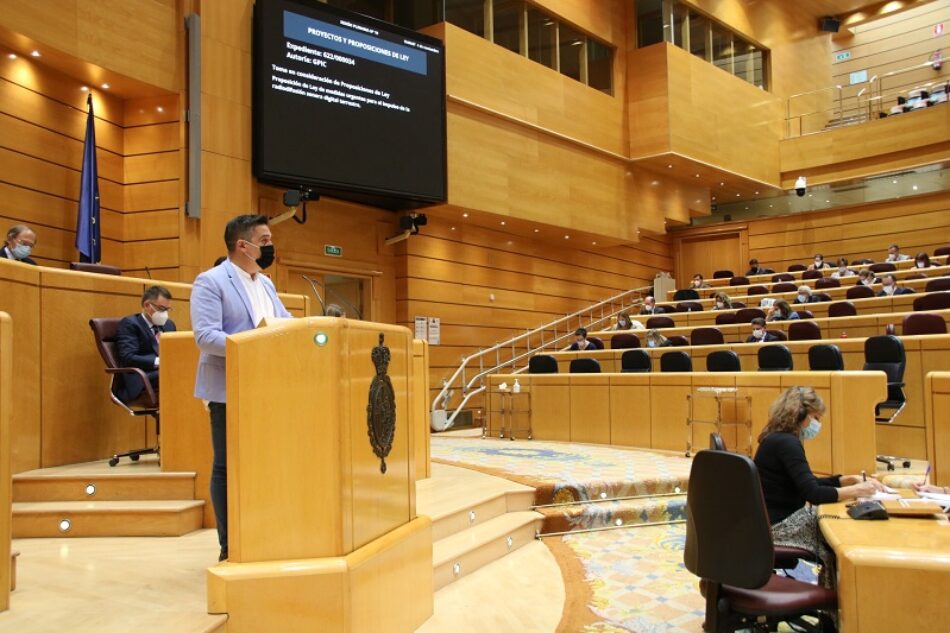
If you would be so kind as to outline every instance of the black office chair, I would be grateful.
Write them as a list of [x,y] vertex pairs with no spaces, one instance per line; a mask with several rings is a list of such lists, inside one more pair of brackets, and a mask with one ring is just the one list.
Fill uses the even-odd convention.
[[692,372],[692,362],[688,353],[683,351],[671,351],[663,354],[660,359],[660,364],[661,372]]
[[753,461],[745,455],[719,450],[705,450],[697,453],[692,463],[687,496],[687,524],[684,558],[685,567],[701,579],[700,590],[706,601],[706,615],[704,630],[710,633],[724,633],[744,629],[759,630],[760,618],[764,629],[777,630],[778,621],[801,623],[801,616],[817,616],[824,631],[835,631],[827,614],[837,609],[837,596],[834,590],[774,574],[776,551],[758,473]]
[[730,278],[734,276],[733,271],[729,270],[718,270],[713,273],[713,279]]
[[[94,336],[97,348],[105,365],[105,371],[110,377],[110,398],[113,403],[123,408],[133,417],[154,417],[157,437],[160,433],[160,422],[158,393],[153,389],[150,380],[141,369],[121,366],[118,361],[118,353],[116,349],[116,339],[120,318],[93,318],[88,321]],[[138,376],[145,386],[141,394],[134,402],[125,402],[116,395],[115,377],[120,374],[130,374]],[[109,460],[110,467],[117,466],[121,457],[128,457],[134,462],[139,461],[141,454],[159,454],[159,447],[148,447],[115,454]]]
[[715,432],[710,432],[710,444],[709,449],[712,450],[727,451],[724,441],[719,433]]
[[741,365],[739,357],[734,351],[728,350],[717,350],[707,355],[706,360],[706,367],[708,372],[741,372]]
[[793,371],[793,359],[790,350],[784,345],[771,344],[761,347],[758,351],[758,359],[759,371]]
[[[867,338],[864,347],[865,363],[862,370],[869,371],[883,371],[887,377],[887,400],[876,406],[875,419],[878,424],[891,424],[906,407],[906,397],[903,389],[904,385],[903,377],[906,365],[906,358],[903,343],[896,335],[881,335]],[[893,456],[878,455],[875,460],[886,465],[888,470],[894,470],[897,462],[905,468],[909,468],[911,464],[910,459]]]
[[812,371],[840,371],[844,370],[843,356],[838,346],[831,344],[818,344],[810,347],[808,352],[809,368]]
[[631,349],[623,353],[621,357],[621,373],[648,373],[652,371],[652,365],[650,356],[644,349]]
[[674,293],[673,300],[678,302],[683,301],[694,301],[700,299],[699,293],[694,289],[689,288],[685,289],[679,289]]
[[528,369],[528,374],[555,374],[559,372],[557,360],[551,356],[539,354],[531,357],[529,360]]
[[601,373],[601,368],[600,364],[597,360],[590,358],[579,358],[571,360],[569,367],[569,372],[573,374],[578,373]]

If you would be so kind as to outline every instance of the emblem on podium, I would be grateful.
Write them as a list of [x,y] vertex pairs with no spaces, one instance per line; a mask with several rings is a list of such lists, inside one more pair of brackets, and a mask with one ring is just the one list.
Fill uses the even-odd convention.
[[379,343],[371,352],[372,361],[376,369],[376,373],[370,385],[368,398],[367,413],[368,435],[375,455],[381,459],[380,470],[385,475],[387,468],[385,459],[390,453],[394,436],[396,419],[396,412],[394,391],[390,378],[387,373],[391,355],[390,350],[384,344],[384,334],[379,333]]

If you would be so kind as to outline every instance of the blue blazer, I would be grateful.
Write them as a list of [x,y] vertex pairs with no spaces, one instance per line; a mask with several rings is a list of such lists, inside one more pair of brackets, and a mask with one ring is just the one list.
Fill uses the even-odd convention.
[[[195,397],[213,402],[226,403],[225,349],[227,335],[254,329],[257,325],[253,320],[251,303],[235,268],[229,260],[199,275],[193,285],[190,300],[192,326],[200,352],[195,389]],[[282,304],[270,279],[262,275],[262,282],[273,303],[276,317],[291,318],[290,314]]]
[[[116,347],[119,365],[123,367],[134,367],[143,370],[151,381],[157,373],[155,363],[159,350],[159,344],[152,331],[147,325],[140,312],[123,318],[118,327],[116,338]],[[132,374],[117,374],[112,390],[118,398],[126,403],[133,401],[144,391],[144,383],[139,376]],[[171,319],[161,328],[162,332],[176,332],[176,325]]]

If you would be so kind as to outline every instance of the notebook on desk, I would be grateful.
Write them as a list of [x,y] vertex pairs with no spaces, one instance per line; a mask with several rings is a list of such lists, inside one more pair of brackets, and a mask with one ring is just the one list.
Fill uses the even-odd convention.
[[921,498],[903,498],[895,500],[885,500],[881,502],[889,516],[927,517],[943,513],[943,508],[933,500]]

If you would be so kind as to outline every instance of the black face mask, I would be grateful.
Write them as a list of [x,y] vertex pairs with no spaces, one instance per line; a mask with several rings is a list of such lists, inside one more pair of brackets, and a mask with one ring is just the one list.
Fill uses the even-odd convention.
[[263,246],[259,246],[261,253],[260,257],[255,260],[258,266],[263,270],[271,266],[275,258],[275,247],[272,245],[265,245]]

